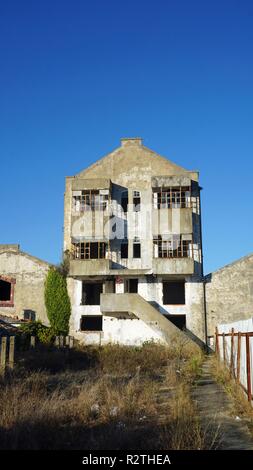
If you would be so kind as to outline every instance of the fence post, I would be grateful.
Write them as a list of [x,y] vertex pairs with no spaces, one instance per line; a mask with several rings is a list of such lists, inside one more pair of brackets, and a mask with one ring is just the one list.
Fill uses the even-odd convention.
[[63,348],[64,346],[64,336],[61,335],[60,338],[60,347]]
[[223,340],[223,360],[225,366],[226,363],[226,350],[225,337],[225,333],[222,334]]
[[216,327],[215,330],[216,345],[215,347],[216,353],[219,359],[220,359],[220,355],[219,342],[219,336],[218,327]]
[[248,401],[252,402],[251,401],[252,397],[251,388],[251,373],[250,354],[250,344],[249,335],[250,334],[246,333],[246,360],[247,378],[247,387]]
[[230,366],[230,372],[234,377],[234,328],[232,328],[231,331],[231,349]]
[[31,348],[35,348],[35,336],[31,336],[30,339],[30,344]]
[[9,340],[9,366],[12,370],[14,368],[14,364],[15,350],[15,336],[11,336]]
[[59,347],[60,345],[60,338],[61,337],[57,336],[56,335],[55,342],[56,347]]
[[67,336],[65,338],[65,343],[66,347],[69,347],[69,338],[71,337]]
[[1,357],[0,368],[0,372],[3,376],[5,374],[6,362],[7,343],[7,339],[6,337],[2,337],[1,340]]
[[71,350],[74,346],[74,339],[71,335],[69,338],[69,347]]
[[240,376],[241,362],[241,332],[238,332],[237,352],[237,381],[239,384],[240,380]]

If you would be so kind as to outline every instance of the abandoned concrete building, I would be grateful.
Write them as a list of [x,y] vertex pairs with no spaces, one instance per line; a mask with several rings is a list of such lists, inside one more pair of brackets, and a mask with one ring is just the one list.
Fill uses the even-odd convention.
[[139,344],[152,339],[163,339],[165,332],[173,323],[180,327],[184,326],[201,339],[205,340],[205,324],[203,304],[203,287],[200,188],[198,182],[198,172],[186,170],[144,146],[140,138],[121,139],[121,146],[75,176],[66,178],[64,234],[64,252],[70,256],[68,286],[72,307],[70,327],[71,333],[84,343],[97,343],[118,342],[128,344]]
[[50,266],[48,263],[32,256],[27,253],[21,251],[19,245],[0,245],[0,316],[15,319],[40,320],[47,325],[49,324],[44,301],[44,284],[46,276]]

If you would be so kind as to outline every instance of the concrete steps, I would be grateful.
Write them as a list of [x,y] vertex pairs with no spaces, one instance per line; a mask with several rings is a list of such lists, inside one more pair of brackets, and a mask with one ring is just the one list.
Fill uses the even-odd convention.
[[188,341],[192,341],[186,334],[171,322],[141,296],[138,294],[130,294],[126,293],[122,294],[110,294],[101,294],[100,299],[100,306],[101,310],[104,315],[116,316],[122,314],[130,313],[144,322],[163,340],[168,344],[171,344],[176,338],[180,338],[185,341],[187,337]]

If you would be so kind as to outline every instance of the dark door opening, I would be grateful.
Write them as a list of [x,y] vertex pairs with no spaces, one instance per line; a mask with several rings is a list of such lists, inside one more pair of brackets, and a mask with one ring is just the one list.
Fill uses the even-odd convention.
[[176,326],[180,329],[182,330],[186,328],[186,315],[176,315],[172,314],[170,315],[166,315],[166,318],[170,321]]
[[124,191],[122,194],[121,201],[121,205],[124,212],[125,214],[128,210],[128,191]]
[[128,257],[128,243],[125,243],[125,242],[121,244],[121,258],[123,259],[127,259]]
[[185,305],[185,281],[164,281],[163,284],[163,304],[166,305]]
[[133,258],[141,258],[141,244],[139,243],[134,243],[133,246]]
[[138,293],[138,278],[134,279],[128,279],[127,282],[127,292],[130,293]]
[[84,281],[83,280],[82,287],[82,305],[100,305],[100,294],[102,293],[103,289],[103,283],[88,283]]

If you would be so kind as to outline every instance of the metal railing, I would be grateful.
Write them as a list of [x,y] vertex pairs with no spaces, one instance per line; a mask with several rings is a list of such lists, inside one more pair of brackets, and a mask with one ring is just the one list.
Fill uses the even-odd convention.
[[253,332],[235,332],[233,327],[229,333],[219,332],[216,326],[215,335],[215,350],[218,357],[229,369],[231,374],[246,393],[250,403],[253,399],[252,394],[252,387],[253,377],[251,359],[253,356]]

